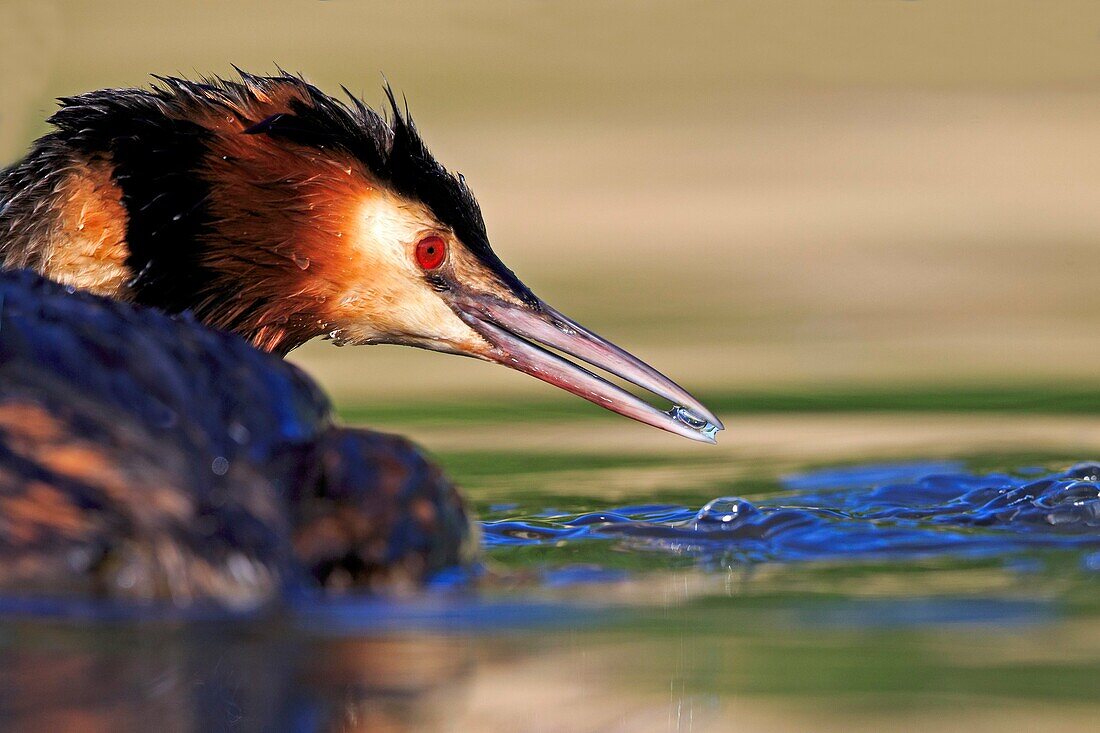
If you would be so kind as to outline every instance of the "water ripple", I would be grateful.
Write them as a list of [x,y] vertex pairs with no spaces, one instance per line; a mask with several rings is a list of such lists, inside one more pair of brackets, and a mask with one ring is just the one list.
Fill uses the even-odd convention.
[[1100,545],[1100,463],[1081,463],[1065,471],[1043,475],[978,474],[965,472],[958,463],[883,464],[819,471],[786,478],[780,483],[785,491],[752,502],[738,497],[717,497],[700,508],[672,505],[635,505],[594,512],[484,522],[484,536],[487,547],[553,545],[581,540],[612,540],[629,549],[691,555],[706,563],[766,561],[797,561],[852,558],[907,558],[946,554],[973,556],[1007,555],[1038,547],[1076,548],[1086,552],[1090,569]]

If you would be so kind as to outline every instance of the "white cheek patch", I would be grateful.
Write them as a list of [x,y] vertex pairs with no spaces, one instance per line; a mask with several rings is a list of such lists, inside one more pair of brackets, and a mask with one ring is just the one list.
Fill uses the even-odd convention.
[[431,227],[431,221],[412,206],[404,205],[397,199],[384,193],[377,192],[363,202],[359,214],[361,228],[355,244],[368,261],[378,267],[389,267],[412,274],[415,270],[408,255],[409,248],[420,234]]
[[361,204],[359,215],[360,228],[353,240],[358,255],[356,268],[360,271],[349,278],[349,293],[354,295],[356,305],[353,313],[347,314],[351,322],[343,329],[349,337],[378,342],[397,342],[442,349],[467,348],[481,338],[454,313],[435,290],[426,282],[420,269],[413,261],[412,252],[416,242],[428,233],[438,230],[438,224],[422,206],[377,190]]

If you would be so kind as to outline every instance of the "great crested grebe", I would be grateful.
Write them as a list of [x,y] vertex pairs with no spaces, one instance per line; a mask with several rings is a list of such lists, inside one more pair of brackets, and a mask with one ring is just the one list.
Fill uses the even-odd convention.
[[[620,414],[691,439],[710,443],[722,425],[716,416],[667,377],[543,303],[493,254],[477,202],[462,177],[451,174],[434,159],[388,87],[389,121],[350,95],[346,105],[293,75],[255,76],[241,72],[240,81],[163,79],[152,89],[110,89],[64,99],[50,122],[57,128],[37,141],[25,159],[0,174],[0,260],[5,269],[29,269],[66,287],[124,303],[111,304],[24,278],[5,278],[4,288],[20,307],[0,330],[0,346],[11,358],[1,371],[0,396],[33,414],[25,429],[17,418],[1,425],[9,475],[6,500],[32,514],[75,499],[66,474],[49,473],[46,493],[32,494],[17,447],[35,440],[31,464],[36,471],[53,471],[42,456],[51,439],[89,443],[87,459],[125,473],[127,460],[157,465],[167,438],[136,405],[143,390],[160,389],[163,398],[194,398],[187,429],[210,441],[230,434],[224,403],[233,393],[218,389],[202,397],[202,384],[217,383],[223,370],[259,369],[244,381],[292,369],[261,360],[227,337],[208,335],[198,323],[174,323],[147,310],[192,314],[201,324],[242,337],[259,350],[283,355],[315,336],[353,344],[395,343],[474,357],[520,370]],[[138,411],[128,428],[138,447],[121,452],[97,441],[111,436],[71,416],[59,394],[86,399]],[[315,418],[314,454],[351,456],[373,437],[350,430],[335,454],[327,418]],[[292,516],[312,485],[288,492],[287,483],[303,469],[263,458],[268,484],[281,486]],[[589,363],[673,403],[664,411],[555,353],[550,348]],[[276,408],[258,403],[303,400],[324,403],[304,386],[299,397],[256,391],[249,433]],[[422,492],[434,510],[459,517],[462,507],[434,473]],[[25,559],[16,537],[22,522],[0,504],[0,535],[16,545],[5,572]],[[216,460],[190,443],[172,445],[181,467]],[[163,383],[149,382],[144,358],[177,375]],[[22,342],[36,332],[64,345],[52,350]],[[84,394],[84,385],[113,381],[129,385],[117,396],[104,387]],[[427,555],[457,558],[462,532],[453,530],[449,550]],[[174,350],[167,341],[146,353],[149,338],[200,344]],[[400,463],[421,460],[405,444],[394,444]],[[194,483],[176,487],[177,500],[206,489]],[[220,538],[236,537],[227,516],[218,516]],[[32,377],[46,385],[27,398],[24,382]],[[114,494],[111,501],[139,502],[138,494]],[[197,596],[219,596],[210,585],[194,590]],[[84,369],[61,369],[66,358]],[[234,358],[213,354],[224,347]],[[118,531],[110,521],[101,532]]]

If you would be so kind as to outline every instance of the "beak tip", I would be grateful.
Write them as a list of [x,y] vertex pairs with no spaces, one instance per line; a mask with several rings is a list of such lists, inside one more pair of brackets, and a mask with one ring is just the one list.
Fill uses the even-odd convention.
[[725,430],[723,422],[719,419],[717,415],[708,409],[704,412],[703,416],[709,424],[709,427],[715,428],[714,432]]
[[722,421],[711,411],[705,408],[698,413],[707,423],[704,429],[713,433],[714,432],[725,430],[725,427]]
[[710,432],[699,431],[694,436],[688,436],[693,440],[710,445],[716,445],[717,443],[716,431]]
[[717,444],[717,433],[724,430],[724,426],[718,418],[705,409],[691,409],[676,405],[666,413],[672,420],[676,427],[675,432],[695,440],[712,444]]

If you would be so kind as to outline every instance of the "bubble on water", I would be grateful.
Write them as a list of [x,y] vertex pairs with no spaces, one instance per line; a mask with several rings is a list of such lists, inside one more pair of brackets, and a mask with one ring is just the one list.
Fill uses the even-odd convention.
[[739,497],[721,497],[708,502],[694,517],[696,529],[715,528],[727,529],[734,527],[744,518],[758,514],[759,510],[751,503]]
[[1076,464],[1066,471],[1065,476],[1069,478],[1074,478],[1092,482],[1100,481],[1100,463],[1088,461]]

